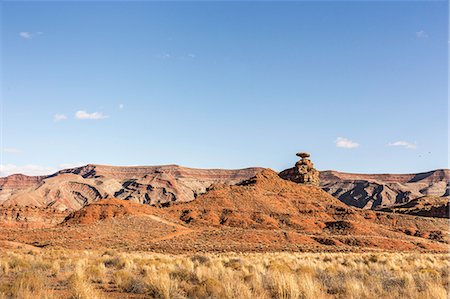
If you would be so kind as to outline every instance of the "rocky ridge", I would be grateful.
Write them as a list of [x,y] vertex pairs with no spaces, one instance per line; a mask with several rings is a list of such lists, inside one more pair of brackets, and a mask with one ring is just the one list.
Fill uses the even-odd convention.
[[[90,164],[86,166],[62,170],[52,175],[35,177],[17,174],[0,179],[0,207],[36,207],[41,208],[50,207],[59,211],[73,211],[98,200],[113,198],[128,200],[137,203],[156,205],[170,205],[175,203],[192,201],[207,190],[211,185],[219,183],[234,184],[253,176],[263,168],[251,168],[236,170],[206,169],[194,169],[174,165],[121,167]],[[439,206],[432,204],[433,209],[420,215],[420,208],[431,208],[430,204],[415,205],[411,213],[424,216],[446,217],[446,205],[449,193],[450,170],[445,169],[415,174],[355,174],[332,171],[317,172],[307,153],[297,153],[301,160],[293,167],[280,172],[280,177],[297,183],[318,186],[347,205],[365,209],[383,209],[387,211],[401,211],[408,214],[408,203],[420,198],[420,202],[424,202],[433,197],[440,197],[444,199],[444,204]]]
[[37,228],[52,227],[62,222],[67,215],[67,213],[58,210],[50,207],[40,208],[41,207],[24,206],[22,207],[18,206],[4,207],[0,206],[0,226],[6,227],[21,228]]
[[0,177],[0,204],[1,204],[8,199],[14,195],[25,191],[31,188],[39,186],[39,185],[46,176],[29,176],[21,174],[15,174],[5,177]]
[[363,210],[347,206],[318,187],[305,184],[300,184],[281,179],[275,171],[266,168],[253,177],[235,185],[215,184],[193,201],[162,207],[142,205],[127,201],[114,199],[101,200],[87,205],[67,217],[63,224],[54,227],[33,230],[7,229],[0,227],[0,241],[4,240],[47,247],[81,249],[98,249],[111,248],[129,250],[140,250],[177,253],[207,251],[211,252],[222,251],[248,252],[257,251],[342,251],[357,250],[434,251],[443,252],[448,250],[448,223],[443,219],[438,219]]
[[251,168],[234,170],[212,169],[196,169],[183,167],[175,165],[131,167],[120,167],[88,164],[82,167],[63,170],[46,177],[29,177],[21,175],[17,175],[4,178],[0,182],[0,203],[4,206],[22,206],[51,207],[61,210],[77,210],[85,205],[101,199],[114,198],[128,200],[138,203],[157,205],[165,205],[177,202],[186,202],[194,200],[198,195],[206,191],[209,186],[215,183],[222,183],[233,184],[252,177],[261,168]]
[[428,196],[424,196],[422,197],[416,198],[405,203],[390,205],[392,206],[381,206],[376,208],[376,210],[387,212],[404,214],[427,217],[448,218],[450,217],[450,205],[448,197]]
[[427,196],[436,196],[446,198],[449,192],[450,170],[446,169],[437,170],[415,174],[356,174],[333,171],[322,171],[320,174],[321,186],[324,190],[348,205],[366,209],[375,209],[381,207],[388,207],[409,202],[415,199]]

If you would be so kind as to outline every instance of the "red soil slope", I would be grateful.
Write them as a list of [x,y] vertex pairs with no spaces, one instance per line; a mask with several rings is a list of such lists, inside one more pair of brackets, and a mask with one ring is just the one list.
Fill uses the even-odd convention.
[[215,251],[316,251],[381,250],[448,251],[448,224],[445,220],[362,210],[347,206],[317,187],[300,185],[280,178],[277,173],[271,170],[264,170],[252,178],[237,185],[215,185],[192,202],[173,205],[165,208],[142,205],[116,199],[100,201],[86,206],[79,211],[72,213],[63,224],[56,227],[32,230],[8,229],[0,228],[0,240],[11,241],[42,246],[58,246],[75,249],[110,248],[133,250],[148,250],[166,252]]
[[155,211],[152,207],[114,198],[102,200],[90,204],[83,208],[68,215],[64,220],[63,224],[67,225],[80,224],[92,224],[103,220],[134,215],[144,215],[154,213]]

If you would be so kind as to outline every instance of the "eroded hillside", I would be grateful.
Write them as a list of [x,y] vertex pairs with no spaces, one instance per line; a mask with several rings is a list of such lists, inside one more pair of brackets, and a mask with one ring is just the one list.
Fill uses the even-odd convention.
[[446,220],[363,210],[347,206],[317,187],[309,185],[301,185],[280,178],[276,172],[266,169],[250,179],[236,185],[216,184],[209,188],[207,192],[198,196],[193,202],[175,204],[165,207],[156,207],[115,199],[101,200],[90,204],[68,216],[63,223],[51,228],[31,229],[20,229],[0,228],[0,240],[44,247],[61,247],[75,249],[96,249],[111,248],[131,250],[146,250],[164,252],[231,251],[330,251],[366,250],[421,251],[446,251],[448,247],[448,224]]
[[324,171],[320,173],[321,187],[326,191],[348,205],[366,209],[374,209],[382,206],[387,207],[400,204],[404,204],[415,199],[426,196],[447,198],[448,202],[449,190],[450,170],[446,169],[442,169],[423,173],[413,174],[357,174],[345,173],[334,171]]
[[85,205],[101,199],[112,198],[117,198],[145,204],[168,204],[176,202],[187,202],[193,200],[202,193],[212,184],[217,183],[233,184],[253,176],[261,168],[251,168],[235,170],[209,169],[197,169],[181,167],[176,165],[132,167],[120,167],[97,165],[88,165],[82,167],[63,170],[47,177],[32,177],[21,175],[15,175],[0,179],[0,203],[4,206],[22,206],[51,207],[61,210],[77,210]]

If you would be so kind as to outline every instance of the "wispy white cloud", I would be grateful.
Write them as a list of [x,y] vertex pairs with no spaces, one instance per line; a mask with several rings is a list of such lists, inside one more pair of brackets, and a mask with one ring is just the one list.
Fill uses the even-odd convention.
[[29,32],[21,32],[20,31],[19,36],[26,39],[30,39],[31,37],[31,33]]
[[15,148],[3,148],[3,150],[1,150],[5,153],[12,154],[19,154],[23,152],[19,149]]
[[40,35],[44,33],[42,32],[33,32],[21,31],[23,32],[19,32],[19,36],[25,39],[31,39],[38,35]]
[[75,117],[76,119],[85,120],[99,120],[104,119],[109,117],[100,112],[97,112],[89,113],[83,110],[80,110],[75,113]]
[[388,144],[389,146],[398,147],[402,147],[408,149],[416,149],[417,147],[417,145],[406,141],[396,141]]
[[172,58],[172,55],[169,53],[161,53],[163,54],[159,54],[155,55],[155,58],[162,59],[168,59]]
[[6,164],[4,165],[0,165],[0,176],[6,176],[14,174],[22,174],[34,176],[35,175],[49,175],[55,172],[56,172],[56,168],[52,167],[48,167],[37,165],[31,165],[33,164],[19,166],[19,165],[10,164]]
[[336,147],[350,149],[356,148],[360,146],[359,143],[357,143],[353,141],[343,137],[338,137],[335,141]]
[[175,54],[166,52],[167,53],[163,53],[155,55],[154,57],[158,59],[162,59],[173,60],[171,59],[177,60],[194,59],[198,56],[196,54],[192,53]]
[[63,114],[55,114],[54,117],[54,121],[59,121],[66,120],[67,118],[67,116]]
[[416,37],[419,38],[427,38],[430,36],[423,30],[418,31],[416,33]]

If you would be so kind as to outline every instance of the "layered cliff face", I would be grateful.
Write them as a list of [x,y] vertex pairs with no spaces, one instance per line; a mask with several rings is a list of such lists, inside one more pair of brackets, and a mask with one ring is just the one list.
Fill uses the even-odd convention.
[[[284,170],[278,175],[282,178],[301,184],[319,185],[324,190],[347,205],[365,209],[380,209],[391,212],[399,212],[414,215],[446,218],[449,214],[448,212],[450,188],[450,170],[444,169],[414,174],[356,174],[333,171],[323,171],[319,173],[313,166],[307,153],[299,153],[301,160],[296,163],[295,167]],[[410,205],[409,204],[420,198],[420,204]],[[433,198],[437,197],[441,198],[438,204]]]
[[42,228],[51,227],[56,225],[62,222],[67,215],[67,212],[59,211],[53,208],[49,207],[42,208],[38,207],[31,207],[27,206],[21,207],[16,206],[10,207],[0,207],[0,227],[23,228]]
[[71,213],[61,224],[54,227],[35,230],[4,229],[0,224],[0,240],[13,240],[19,243],[51,248],[94,249],[102,250],[108,248],[179,253],[206,251],[212,252],[219,251],[249,252],[258,251],[334,251],[370,249],[378,250],[427,251],[448,252],[448,224],[445,220],[386,213],[349,207],[316,186],[296,183],[281,179],[275,171],[265,169],[249,179],[235,185],[215,184],[191,202],[163,207],[149,206],[112,198],[105,200],[99,200]]
[[121,167],[97,165],[87,165],[82,167],[63,170],[47,177],[34,177],[34,179],[21,179],[8,177],[3,179],[0,191],[0,196],[3,206],[28,206],[45,207],[50,206],[59,210],[77,210],[85,205],[101,199],[114,197],[135,202],[155,205],[160,204],[164,205],[176,202],[187,202],[195,199],[197,195],[203,193],[211,184],[218,183],[233,184],[251,177],[257,173],[260,168],[251,168],[236,170],[209,169],[205,170],[181,167],[176,165],[137,167]]
[[374,209],[380,207],[387,207],[407,203],[415,199],[427,196],[436,197],[448,197],[450,176],[450,170],[446,169],[442,169],[423,173],[413,174],[357,174],[345,173],[334,171],[324,171],[320,173],[321,187],[326,191],[346,204],[357,207],[367,209]]
[[20,174],[16,174],[6,177],[0,178],[0,204],[1,204],[15,194],[23,192],[31,188],[37,187],[41,183],[45,176],[28,176]]
[[387,212],[399,213],[404,214],[427,217],[446,218],[450,218],[450,209],[449,197],[426,196],[414,199],[406,203],[396,204],[389,206],[381,206],[376,208],[376,210]]
[[[436,244],[435,236],[443,236],[440,242],[447,242],[448,227],[443,219],[430,219],[355,209],[344,204],[317,187],[309,184],[300,184],[281,179],[277,173],[269,169],[265,169],[254,177],[233,186],[227,185],[221,185],[213,186],[207,193],[203,194],[195,201],[182,205],[176,205],[167,209],[172,213],[178,214],[180,219],[191,227],[202,226],[211,226],[225,229],[225,227],[272,230],[283,230],[288,243],[296,237],[299,243],[306,243],[315,242],[325,246],[375,247],[379,249],[419,248],[417,241],[424,242],[421,246],[440,247],[444,244]],[[411,232],[422,239],[413,240],[409,238]],[[302,239],[294,234],[304,235]],[[241,242],[249,242],[248,238]],[[431,239],[433,244],[428,244]]]
[[[34,177],[22,175],[14,175],[0,179],[0,206],[7,207],[19,206],[42,207],[51,207],[58,210],[77,210],[88,204],[102,199],[117,198],[139,203],[164,206],[176,202],[190,202],[206,191],[214,183],[236,184],[253,176],[263,168],[251,168],[236,170],[206,169],[197,169],[182,167],[176,165],[154,166],[120,167],[89,164],[81,167],[63,170],[46,177]],[[320,172],[320,187],[347,205],[365,209],[376,209],[393,207],[392,211],[401,211],[408,214],[407,208],[399,206],[422,197],[421,202],[427,202],[428,198],[443,197],[448,203],[450,170],[437,170],[418,174],[355,174],[332,171]],[[298,153],[301,158],[294,167],[281,172],[279,177],[304,185],[319,185],[319,173],[314,167],[307,153]],[[422,204],[414,207],[413,215],[445,217],[448,209],[444,205]],[[431,208],[429,211],[419,212],[422,207]]]

